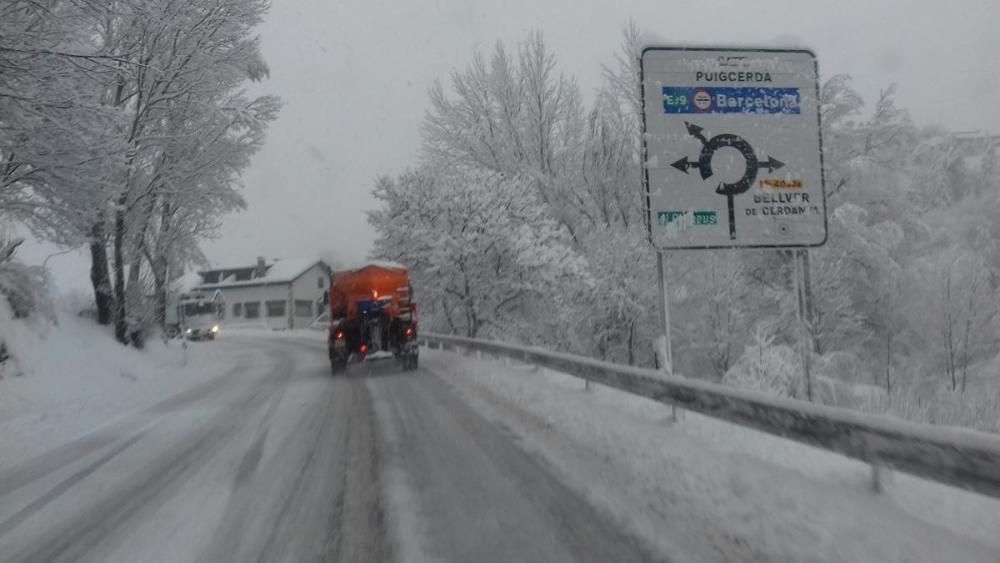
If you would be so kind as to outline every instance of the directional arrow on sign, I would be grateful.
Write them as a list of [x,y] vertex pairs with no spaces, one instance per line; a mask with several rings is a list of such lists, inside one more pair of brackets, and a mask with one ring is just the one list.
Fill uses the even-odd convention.
[[768,161],[758,163],[758,169],[767,168],[768,172],[772,172],[775,170],[782,168],[785,164],[773,157],[769,157]]
[[708,142],[706,138],[703,133],[703,128],[692,123],[685,121],[686,126],[688,134],[700,140],[702,144],[706,144]]
[[671,164],[671,166],[687,174],[689,169],[694,168],[698,168],[700,165],[698,161],[691,161],[686,158],[688,157],[684,157]]

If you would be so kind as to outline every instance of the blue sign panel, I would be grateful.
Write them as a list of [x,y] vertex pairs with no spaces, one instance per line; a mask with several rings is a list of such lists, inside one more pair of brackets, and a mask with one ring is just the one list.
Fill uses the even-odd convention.
[[799,88],[737,87],[682,87],[664,86],[662,89],[664,114],[696,114],[709,113],[722,114],[731,113],[754,114],[799,114],[801,103]]

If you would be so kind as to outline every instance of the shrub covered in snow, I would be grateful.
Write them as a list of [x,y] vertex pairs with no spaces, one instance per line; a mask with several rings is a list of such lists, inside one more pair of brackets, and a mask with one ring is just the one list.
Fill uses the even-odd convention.
[[47,270],[40,266],[27,266],[14,261],[0,262],[0,290],[10,307],[14,317],[20,319],[26,318],[36,315],[51,318],[52,314],[52,306],[49,294],[49,278]]
[[24,327],[17,320],[40,319],[44,322],[54,321],[55,317],[50,291],[49,276],[47,270],[41,266],[28,266],[21,263],[15,258],[15,251],[24,240],[0,237],[0,355],[0,377],[21,374],[22,368],[18,362],[18,346],[24,343],[19,337]]
[[0,379],[19,376],[24,373],[24,368],[19,359],[19,351],[26,346],[26,337],[29,333],[23,323],[15,319],[10,307],[5,300],[0,299]]
[[744,353],[723,377],[723,383],[736,387],[763,392],[780,397],[800,398],[804,397],[804,387],[801,381],[801,364],[798,354],[788,345],[774,345],[774,338],[765,328],[758,326],[753,333],[753,343],[745,348]]
[[851,384],[865,384],[873,382],[873,377],[868,366],[856,353],[845,351],[834,351],[813,357],[812,372],[817,378],[827,378]]
[[50,285],[47,270],[41,266],[27,266],[18,261],[15,256],[16,249],[25,241],[20,238],[7,238],[0,236],[0,293],[4,296],[14,318],[27,318],[37,314],[50,319],[53,318],[53,309],[49,291]]

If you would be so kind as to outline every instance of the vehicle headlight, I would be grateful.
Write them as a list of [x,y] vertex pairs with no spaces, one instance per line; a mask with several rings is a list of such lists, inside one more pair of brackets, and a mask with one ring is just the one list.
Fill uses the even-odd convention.
[[219,331],[219,327],[218,325],[214,325],[211,330],[213,333],[217,333]]
[[185,332],[187,334],[192,334],[193,330],[191,328],[187,328]]

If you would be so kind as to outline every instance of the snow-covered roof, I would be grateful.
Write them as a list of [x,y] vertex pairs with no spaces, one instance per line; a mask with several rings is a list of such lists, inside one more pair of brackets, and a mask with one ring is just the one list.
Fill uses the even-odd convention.
[[184,273],[181,277],[176,279],[173,283],[173,287],[183,292],[185,292],[201,284],[203,282],[199,272],[191,270]]
[[[266,272],[263,276],[255,277],[253,279],[236,281],[233,275],[229,275],[218,282],[212,282],[198,285],[193,289],[202,289],[267,285],[289,283],[295,280],[317,265],[328,268],[323,261],[312,259],[281,259],[265,266]],[[221,271],[255,269],[255,266],[243,266],[224,270],[220,269],[212,269],[211,272]]]
[[300,276],[315,265],[321,261],[318,260],[294,259],[278,261],[269,266],[266,274],[263,279],[274,282],[288,282],[292,281]]
[[373,266],[390,269],[408,269],[405,265],[395,262],[383,260],[368,260],[363,262],[351,264],[342,270],[359,270],[369,266]]

